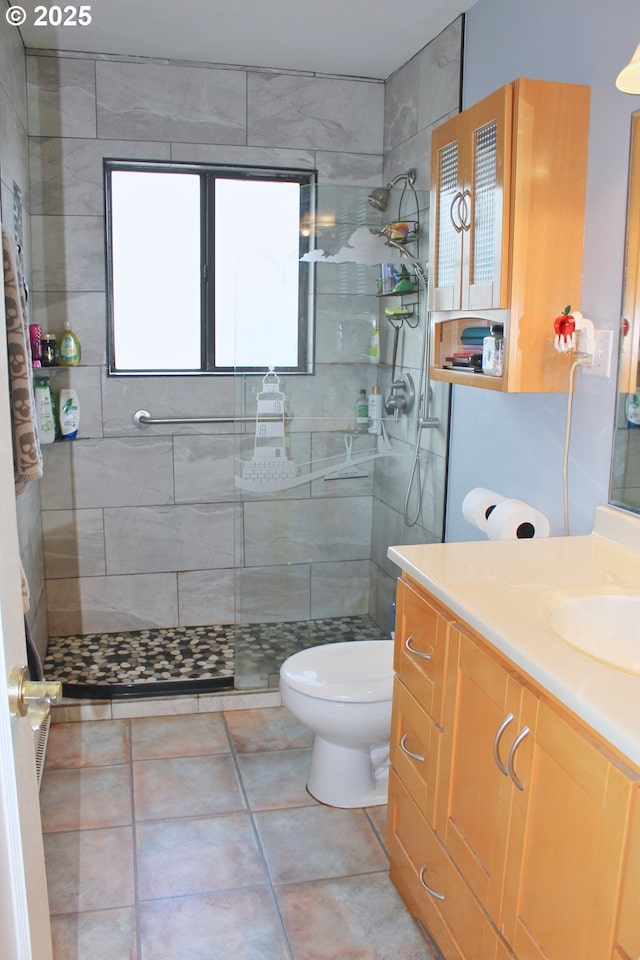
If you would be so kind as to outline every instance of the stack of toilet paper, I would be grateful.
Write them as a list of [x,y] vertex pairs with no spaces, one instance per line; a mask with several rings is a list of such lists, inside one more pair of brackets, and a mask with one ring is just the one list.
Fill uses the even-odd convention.
[[471,489],[463,501],[462,510],[465,521],[486,533],[489,539],[496,540],[542,538],[549,536],[549,522],[546,516],[536,509],[520,500],[505,497],[485,488],[480,487]]

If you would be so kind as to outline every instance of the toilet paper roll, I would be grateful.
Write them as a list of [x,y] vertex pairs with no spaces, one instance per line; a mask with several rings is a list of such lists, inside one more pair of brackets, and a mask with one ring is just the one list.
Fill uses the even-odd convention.
[[488,489],[481,487],[471,489],[463,500],[462,509],[463,517],[467,522],[483,531],[486,531],[488,518],[491,515],[497,504],[506,499],[501,495]]
[[491,513],[486,525],[486,532],[489,539],[496,540],[542,538],[549,536],[549,522],[545,515],[522,501],[514,499],[503,499]]

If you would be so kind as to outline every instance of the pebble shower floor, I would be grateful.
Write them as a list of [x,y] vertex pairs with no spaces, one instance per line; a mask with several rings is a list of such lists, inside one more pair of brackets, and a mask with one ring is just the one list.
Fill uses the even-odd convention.
[[208,680],[228,678],[230,686],[235,674],[244,689],[277,686],[280,665],[288,656],[301,649],[330,642],[382,638],[382,631],[368,615],[283,623],[157,628],[126,632],[86,634],[51,638],[44,664],[45,678],[69,684],[109,685]]

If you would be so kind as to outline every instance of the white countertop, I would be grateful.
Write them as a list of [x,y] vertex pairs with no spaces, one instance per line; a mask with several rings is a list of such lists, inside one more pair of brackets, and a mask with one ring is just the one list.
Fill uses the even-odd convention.
[[389,558],[457,615],[636,764],[640,767],[640,678],[594,660],[565,643],[553,631],[547,620],[560,601],[575,596],[609,593],[640,594],[640,517],[608,507],[597,507],[594,532],[589,536],[522,540],[481,541],[389,547]]

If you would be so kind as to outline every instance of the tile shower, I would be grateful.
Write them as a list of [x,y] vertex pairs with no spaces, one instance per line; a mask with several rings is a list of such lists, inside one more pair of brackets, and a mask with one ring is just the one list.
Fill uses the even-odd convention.
[[[260,377],[107,378],[104,372],[105,350],[102,157],[264,164],[317,168],[321,190],[334,186],[365,204],[367,191],[402,169],[417,167],[419,187],[428,182],[428,128],[457,109],[461,28],[458,20],[385,84],[374,81],[78,56],[27,56],[31,206],[33,320],[57,333],[68,318],[84,346],[81,368],[55,372],[55,390],[71,381],[82,399],[81,440],[48,449],[41,493],[48,622],[51,637],[215,627],[295,624],[336,619],[339,630],[354,617],[369,630],[386,630],[395,572],[385,557],[388,543],[440,539],[443,513],[447,419],[447,389],[434,385],[433,415],[441,418],[441,427],[424,435],[423,512],[417,527],[405,528],[401,510],[410,468],[410,456],[379,462],[366,479],[324,483],[320,480],[275,497],[239,496],[233,485],[233,457],[247,457],[252,436],[232,427],[135,427],[132,413],[143,407],[158,417],[253,413]],[[374,268],[321,265],[318,271],[316,376],[284,378],[291,414],[290,455],[303,463],[340,452],[353,421],[357,390],[389,378],[390,349],[383,330],[383,363],[376,369],[365,360],[371,314],[378,314]],[[401,344],[400,368],[416,373],[420,331],[408,331]],[[412,424],[402,420],[388,430],[395,447],[408,455],[412,445]],[[199,121],[205,101],[207,122]]]

